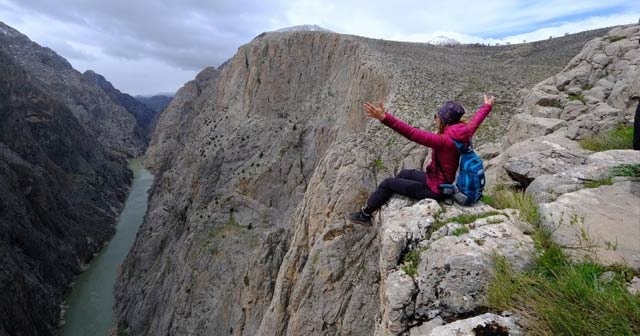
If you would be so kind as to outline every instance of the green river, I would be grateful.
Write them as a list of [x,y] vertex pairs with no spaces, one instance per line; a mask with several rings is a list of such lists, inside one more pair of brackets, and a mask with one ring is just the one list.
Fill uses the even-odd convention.
[[134,241],[147,207],[147,193],[153,181],[153,177],[150,172],[143,168],[139,159],[129,161],[129,168],[134,172],[134,178],[131,190],[125,202],[124,208],[118,220],[115,234],[110,243],[103,248],[97,256],[93,258],[87,270],[78,276],[74,285],[65,302],[68,307],[64,317],[63,336],[84,336],[89,335],[96,336],[107,335],[112,322],[113,314],[114,297],[113,290],[116,279],[118,268],[125,258]]

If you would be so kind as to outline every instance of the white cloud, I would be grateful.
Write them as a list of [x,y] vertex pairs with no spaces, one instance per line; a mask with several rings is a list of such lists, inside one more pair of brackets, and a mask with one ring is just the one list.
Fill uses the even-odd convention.
[[174,1],[84,0],[0,0],[0,19],[22,32],[38,43],[54,49],[80,70],[92,69],[102,74],[118,88],[133,94],[175,90],[206,66],[217,66],[233,55],[239,46],[246,43],[259,33],[293,25],[316,24],[335,32],[402,41],[425,42],[441,35],[466,43],[519,43],[523,40],[532,41],[600,27],[637,22],[640,12],[627,0],[570,0],[499,0],[476,2],[461,0],[434,1],[384,0],[360,0],[350,1],[328,0],[267,1],[253,0],[225,1],[195,0]]

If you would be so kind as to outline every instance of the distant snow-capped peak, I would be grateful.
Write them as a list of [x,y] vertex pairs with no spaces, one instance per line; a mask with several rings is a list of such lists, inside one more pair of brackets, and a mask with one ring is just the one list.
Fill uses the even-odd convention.
[[274,31],[277,32],[286,32],[305,31],[315,31],[332,32],[332,31],[321,27],[317,25],[298,25],[296,26],[288,27],[276,30]]
[[444,36],[438,36],[433,39],[427,42],[427,43],[435,45],[446,46],[458,45],[462,44],[458,41],[454,39]]

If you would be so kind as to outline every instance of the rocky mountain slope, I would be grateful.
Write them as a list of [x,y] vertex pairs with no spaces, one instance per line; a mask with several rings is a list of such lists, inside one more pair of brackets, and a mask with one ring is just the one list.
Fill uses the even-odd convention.
[[[466,46],[447,47],[377,40],[320,32],[267,33],[256,37],[219,69],[207,68],[182,88],[160,118],[146,160],[156,174],[146,219],[118,278],[115,333],[134,335],[173,334],[216,335],[313,335],[318,334],[369,335],[382,328],[385,303],[385,280],[390,267],[384,267],[384,239],[404,239],[374,228],[356,226],[344,220],[344,214],[360,206],[379,180],[403,167],[421,167],[427,152],[392,133],[378,123],[366,120],[360,107],[364,101],[384,101],[386,107],[401,118],[423,127],[431,127],[433,111],[445,100],[454,99],[463,102],[471,114],[487,90],[501,98],[478,137],[478,143],[498,140],[519,105],[520,89],[528,88],[561,70],[588,40],[606,33],[603,29],[535,43],[498,47]],[[445,318],[454,319],[465,313],[451,310]],[[420,320],[434,315],[423,311]]]
[[137,100],[153,110],[157,113],[161,112],[168,106],[172,99],[174,95],[154,95],[152,96],[134,96]]
[[49,335],[57,333],[62,301],[74,277],[113,234],[115,221],[122,207],[132,176],[126,165],[126,157],[142,153],[147,135],[136,123],[134,116],[124,107],[116,104],[104,90],[72,68],[67,61],[50,50],[39,46],[12,28],[0,23],[0,291],[4,294],[0,304],[0,335]]
[[101,80],[97,78],[93,72],[84,75],[76,70],[63,58],[50,49],[42,47],[32,41],[26,36],[12,28],[0,22],[0,42],[4,47],[7,53],[34,79],[33,83],[44,92],[52,92],[56,94],[58,100],[70,109],[88,134],[95,135],[100,142],[105,144],[112,150],[128,156],[137,156],[143,153],[147,143],[144,139],[150,135],[145,133],[147,128],[144,120],[151,119],[143,116],[151,111],[138,112],[140,105],[128,111],[129,105],[122,105],[123,97],[118,95]]
[[134,136],[140,140],[141,138],[146,145],[150,140],[150,138],[153,131],[153,121],[158,111],[151,108],[142,103],[135,98],[127,94],[122,93],[101,75],[90,70],[83,72],[82,76],[87,82],[92,83],[101,88],[104,93],[106,93],[113,103],[124,108],[127,112],[133,116],[135,120]]

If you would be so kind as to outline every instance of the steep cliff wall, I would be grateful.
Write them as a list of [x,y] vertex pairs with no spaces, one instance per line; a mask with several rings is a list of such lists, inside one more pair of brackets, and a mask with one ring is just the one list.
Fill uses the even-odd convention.
[[0,22],[0,291],[4,294],[0,304],[0,335],[49,335],[57,332],[61,304],[73,278],[114,233],[114,222],[122,207],[132,177],[124,158],[142,153],[149,135],[144,122],[150,121],[149,110],[134,104],[124,106],[129,100],[99,75],[90,72],[83,76],[64,59],[51,50],[39,46],[17,31]]
[[0,335],[49,335],[55,332],[60,314],[60,304],[73,277],[113,233],[113,223],[124,200],[131,175],[123,158],[114,155],[86,131],[66,106],[42,91],[29,75],[0,46],[0,265],[0,291],[4,294],[0,304]]
[[[249,335],[373,334],[379,319],[381,270],[379,266],[381,238],[376,229],[355,226],[345,221],[344,214],[359,207],[379,180],[402,167],[421,167],[427,151],[396,136],[378,123],[365,120],[361,107],[363,101],[383,101],[391,111],[412,123],[431,128],[433,110],[447,98],[465,102],[470,113],[478,106],[484,88],[505,99],[490,118],[508,119],[515,111],[519,89],[529,87],[561,69],[589,38],[605,32],[597,31],[521,46],[495,47],[445,47],[374,40],[321,32],[265,33],[239,49],[238,53],[220,69],[207,69],[182,88],[160,118],[147,160],[156,174],[146,220],[124,265],[117,284],[116,325],[114,330],[136,335],[170,334]],[[507,126],[504,122],[488,123],[480,138],[487,141]]]

